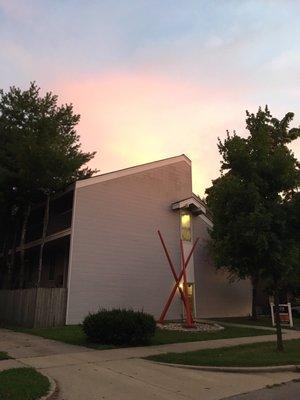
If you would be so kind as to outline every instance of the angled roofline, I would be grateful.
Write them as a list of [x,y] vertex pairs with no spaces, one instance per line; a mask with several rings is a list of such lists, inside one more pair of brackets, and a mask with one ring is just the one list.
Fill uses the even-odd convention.
[[76,181],[76,188],[80,188],[88,186],[102,182],[119,178],[131,175],[149,170],[176,163],[182,161],[186,162],[191,167],[191,160],[184,154],[181,155],[175,156],[168,158],[160,160],[138,165],[119,170],[94,176],[83,180]]

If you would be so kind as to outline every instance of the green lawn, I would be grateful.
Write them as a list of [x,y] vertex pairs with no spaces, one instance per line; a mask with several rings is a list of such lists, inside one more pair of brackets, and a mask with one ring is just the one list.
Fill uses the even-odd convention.
[[[264,316],[260,316],[257,321],[253,321],[248,317],[236,317],[220,318],[216,319],[216,321],[233,323],[249,325],[257,326],[261,326],[272,327],[272,321],[271,317]],[[298,317],[294,317],[293,320],[295,329],[300,329],[300,318]]]
[[7,353],[3,352],[0,352],[0,360],[10,359],[8,358],[10,358]]
[[38,399],[42,396],[46,395],[49,390],[50,384],[48,378],[42,375],[34,369],[30,368],[15,368],[0,372],[0,400],[34,400]]
[[208,349],[182,353],[168,353],[145,358],[154,361],[179,364],[191,365],[214,366],[241,366],[245,367],[254,366],[267,366],[295,364],[300,364],[300,340],[296,340],[290,340],[285,342],[285,351],[281,353],[276,351],[276,343],[274,342],[257,343],[253,344],[236,346],[232,347],[215,349]]
[[[220,339],[251,336],[266,335],[274,333],[275,332],[260,330],[254,328],[232,327],[225,327],[224,330],[213,332],[179,332],[157,329],[155,335],[150,344],[153,345],[157,345],[173,343],[188,342]],[[12,328],[15,330],[63,342],[71,344],[102,349],[114,348],[111,346],[92,343],[88,341],[86,336],[82,330],[80,325],[68,325],[68,326],[40,329],[34,328],[30,329],[26,328]]]

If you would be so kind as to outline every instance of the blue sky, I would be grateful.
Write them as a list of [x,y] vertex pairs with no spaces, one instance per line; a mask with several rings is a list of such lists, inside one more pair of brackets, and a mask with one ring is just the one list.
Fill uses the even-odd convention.
[[[25,88],[31,80],[36,80],[43,90],[54,90],[63,102],[73,102],[82,119],[79,128],[84,148],[90,150],[99,150],[94,165],[104,172],[185,152],[193,160],[195,191],[201,194],[218,174],[219,162],[216,144],[217,136],[223,137],[226,129],[243,132],[245,108],[255,112],[259,105],[267,104],[278,118],[288,111],[296,112],[295,124],[299,124],[300,118],[299,102],[300,98],[300,2],[288,0],[232,1],[170,1],[166,0],[130,1],[32,1],[0,0],[0,36],[1,44],[0,65],[0,87],[5,89],[14,84]],[[296,143],[295,150],[300,157],[300,146]]]

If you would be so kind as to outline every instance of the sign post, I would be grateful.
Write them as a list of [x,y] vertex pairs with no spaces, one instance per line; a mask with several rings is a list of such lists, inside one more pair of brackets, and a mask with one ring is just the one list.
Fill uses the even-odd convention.
[[[291,303],[286,303],[288,304],[279,304],[279,312],[280,324],[283,326],[288,326],[292,328],[293,326],[293,319],[292,314]],[[274,303],[270,303],[272,320],[272,325],[275,326],[276,324],[275,320],[274,307],[275,306]]]

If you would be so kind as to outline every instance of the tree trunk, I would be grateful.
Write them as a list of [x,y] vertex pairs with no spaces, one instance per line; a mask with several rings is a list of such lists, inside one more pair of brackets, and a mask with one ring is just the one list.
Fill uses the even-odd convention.
[[31,204],[29,204],[24,212],[23,221],[21,233],[20,248],[20,267],[19,284],[19,288],[22,289],[23,288],[24,280],[25,259],[25,242],[27,229],[28,221],[31,209]]
[[40,247],[39,257],[38,272],[36,287],[38,288],[40,285],[42,271],[43,261],[43,254],[48,225],[49,219],[49,209],[50,197],[48,194],[47,196],[44,214],[43,225],[42,241]]
[[274,315],[276,327],[277,341],[277,351],[283,351],[283,345],[282,332],[280,320],[279,309],[279,293],[277,285],[276,286],[274,290]]
[[257,321],[257,291],[259,279],[255,276],[251,278],[252,286],[252,307],[251,320],[256,321]]

